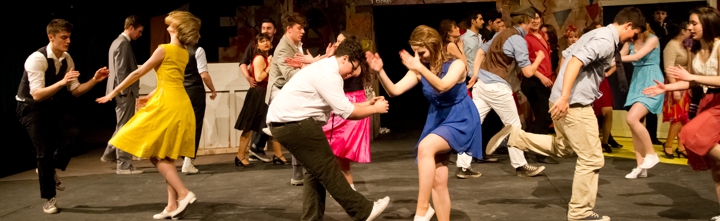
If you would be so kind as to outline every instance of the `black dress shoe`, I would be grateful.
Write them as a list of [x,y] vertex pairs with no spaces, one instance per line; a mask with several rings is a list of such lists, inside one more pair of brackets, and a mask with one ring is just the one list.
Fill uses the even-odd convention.
[[659,140],[656,138],[655,137],[652,141],[653,145],[663,145],[663,142]]
[[613,148],[621,148],[624,146],[620,144],[615,141],[612,136],[611,136],[608,141],[608,145]]
[[601,146],[603,150],[603,152],[607,153],[611,153],[613,152],[610,146],[611,145],[605,144],[601,144]]
[[541,155],[537,154],[536,155],[536,159],[538,163],[553,164],[559,164],[559,162],[553,158],[551,157]]

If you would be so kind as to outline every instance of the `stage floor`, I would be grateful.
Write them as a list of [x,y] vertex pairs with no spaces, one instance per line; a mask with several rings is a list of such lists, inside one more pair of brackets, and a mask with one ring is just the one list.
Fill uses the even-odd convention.
[[[629,159],[635,159],[634,147],[632,142],[632,138],[619,137],[615,137],[616,141],[624,147],[620,148],[612,148],[613,153],[603,153],[607,157],[613,157]],[[655,152],[658,154],[661,163],[680,165],[688,165],[686,158],[678,158],[677,156],[673,159],[669,159],[665,157],[664,152],[662,145],[654,145]],[[673,153],[677,145],[677,141],[675,141],[673,145]],[[664,142],[666,140],[662,139],[660,140]]]
[[[97,148],[73,159],[67,171],[59,173],[67,189],[58,193],[59,214],[50,215],[41,213],[44,200],[39,198],[37,175],[31,170],[0,179],[0,220],[152,220],[152,215],[163,210],[167,197],[164,181],[147,160],[134,162],[137,168],[144,169],[147,173],[136,175],[116,175],[113,164],[102,164],[99,159],[104,147],[99,142]],[[600,177],[596,211],[615,220],[706,220],[720,214],[720,209],[709,172],[695,172],[681,160],[677,162],[665,160],[649,171],[649,177],[632,180],[623,178],[635,165],[634,159],[626,159],[632,151],[630,139],[616,138],[626,147],[617,153],[607,155]],[[302,211],[301,187],[290,187],[291,165],[279,166],[254,162],[251,167],[245,168],[233,166],[233,154],[199,156],[196,163],[201,173],[193,175],[180,175],[186,186],[197,195],[198,201],[189,208],[184,220],[299,220]],[[451,163],[449,185],[452,202],[452,220],[539,220],[564,220],[571,191],[575,158],[559,159],[559,165],[547,165],[544,175],[531,178],[517,177],[506,155],[499,155],[501,160],[497,163],[474,164],[474,168],[484,174],[480,178],[461,180],[453,177],[456,167]],[[358,191],[373,201],[389,195],[392,202],[378,220],[413,220],[417,194],[417,170],[413,150],[420,131],[395,131],[381,136],[373,143],[373,162],[369,164],[353,164],[353,171]],[[351,220],[332,198],[327,198],[326,220]]]

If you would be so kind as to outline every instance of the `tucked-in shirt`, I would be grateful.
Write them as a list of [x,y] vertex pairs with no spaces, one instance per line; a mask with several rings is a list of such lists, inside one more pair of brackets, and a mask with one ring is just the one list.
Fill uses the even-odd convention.
[[[59,58],[52,52],[50,43],[46,48],[47,57],[37,51],[31,54],[27,59],[24,65],[25,70],[28,73],[29,91],[31,95],[37,90],[46,87],[45,82],[45,73],[48,67],[48,58],[52,58],[54,62],[56,74],[57,76],[62,65],[62,60],[67,60],[67,71],[74,70],[74,62],[70,55],[66,52]],[[67,88],[71,91],[77,88],[80,84],[78,80],[72,80]]]
[[554,103],[559,99],[562,93],[562,89],[566,66],[573,56],[579,59],[583,64],[571,89],[568,104],[573,104],[590,105],[603,94],[599,91],[599,86],[605,75],[605,71],[614,65],[614,54],[619,41],[619,36],[617,31],[611,24],[605,27],[599,28],[582,35],[580,39],[575,43],[562,52],[564,63],[561,65],[556,82],[553,87],[549,100]]
[[[532,64],[529,59],[528,46],[525,37],[527,33],[522,29],[519,26],[513,27],[518,31],[520,35],[515,35],[511,36],[507,39],[503,45],[503,50],[504,54],[510,57],[515,59],[516,63],[519,68],[523,68]],[[509,83],[499,76],[490,72],[486,70],[480,69],[478,79],[482,80],[485,84],[500,83],[505,83],[509,88],[513,88]],[[483,51],[487,52],[490,45],[495,39],[494,35],[492,39],[481,46]]]
[[472,73],[473,71],[474,60],[476,56],[476,53],[479,47],[482,43],[480,34],[476,33],[469,29],[460,37],[463,41],[464,47],[463,45],[463,50],[467,59],[468,69],[468,77],[472,77],[475,73]]
[[549,42],[545,39],[546,35],[543,31],[539,31],[539,34],[543,37],[538,37],[533,34],[529,34],[524,37],[528,45],[529,55],[529,60],[533,63],[536,59],[536,52],[541,51],[545,54],[545,58],[541,62],[538,67],[537,71],[538,71],[546,77],[550,78],[552,74],[552,67],[550,53]]
[[337,59],[333,56],[313,63],[305,67],[295,74],[291,80],[287,82],[270,104],[266,119],[267,123],[275,122],[280,123],[300,121],[308,118],[312,118],[318,122],[326,122],[331,112],[343,118],[348,118],[354,109],[354,106],[345,95],[343,89],[343,80],[339,73],[339,67],[337,63]]

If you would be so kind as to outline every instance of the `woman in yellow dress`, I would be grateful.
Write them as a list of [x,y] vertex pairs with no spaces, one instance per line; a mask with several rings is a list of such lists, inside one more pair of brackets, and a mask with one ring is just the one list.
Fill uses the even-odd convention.
[[147,96],[141,99],[141,104],[145,98],[148,102],[119,130],[109,143],[124,151],[140,158],[149,158],[166,180],[168,193],[168,203],[162,213],[156,214],[153,218],[157,219],[176,218],[185,210],[187,206],[196,200],[195,195],[187,189],[179,178],[175,164],[175,160],[181,156],[194,157],[195,122],[193,110],[188,95],[183,86],[184,70],[190,57],[185,46],[197,44],[199,38],[200,20],[189,12],[173,11],[165,19],[165,23],[169,26],[167,30],[171,37],[170,43],[161,45],[157,48],[149,59],[138,69],[130,74],[112,93],[97,99],[97,103],[105,103],[111,100],[121,91],[138,80],[144,75],[154,68],[157,74],[157,88]]

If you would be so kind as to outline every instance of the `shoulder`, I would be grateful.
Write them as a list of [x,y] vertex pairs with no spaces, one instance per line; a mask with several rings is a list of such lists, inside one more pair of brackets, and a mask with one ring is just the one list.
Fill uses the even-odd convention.
[[201,47],[197,47],[196,52],[196,53],[200,54],[198,53],[203,53],[204,55],[205,52],[203,48]]
[[464,63],[461,59],[455,59],[448,62],[450,66],[450,68],[462,68],[464,69],[466,67]]
[[47,57],[46,57],[41,53],[36,51],[30,54],[26,60],[25,64],[28,65],[46,65],[47,63]]

